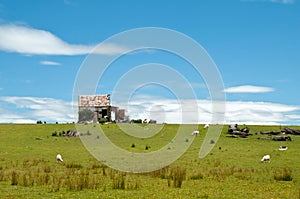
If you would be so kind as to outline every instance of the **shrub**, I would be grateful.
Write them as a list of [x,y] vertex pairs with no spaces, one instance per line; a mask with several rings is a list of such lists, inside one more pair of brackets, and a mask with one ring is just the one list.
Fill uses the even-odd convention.
[[155,120],[150,119],[149,122],[149,124],[156,124],[158,122]]
[[53,136],[57,136],[57,132],[53,132],[52,135]]
[[132,118],[131,123],[137,123],[141,124],[142,123],[142,119],[135,119],[137,120],[133,119]]
[[100,118],[99,121],[100,124],[103,124],[109,121],[108,120],[107,118]]

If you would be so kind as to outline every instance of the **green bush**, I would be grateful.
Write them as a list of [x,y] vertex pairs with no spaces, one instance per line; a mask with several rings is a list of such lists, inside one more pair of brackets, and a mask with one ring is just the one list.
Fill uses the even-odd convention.
[[137,120],[133,119],[132,118],[131,123],[140,123],[141,124],[142,123],[142,119],[135,119]]
[[57,132],[53,132],[52,135],[53,136],[57,136]]
[[99,121],[100,124],[103,124],[109,121],[108,120],[107,118],[100,118]]

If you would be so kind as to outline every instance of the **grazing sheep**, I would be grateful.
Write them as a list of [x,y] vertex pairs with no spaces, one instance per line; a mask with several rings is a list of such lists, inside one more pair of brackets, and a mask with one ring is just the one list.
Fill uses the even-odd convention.
[[205,124],[203,128],[205,129],[209,128],[209,124]]
[[281,146],[280,145],[279,150],[284,151],[282,150],[287,150],[289,148],[286,146]]
[[261,162],[269,162],[270,164],[270,155],[266,155],[262,157],[264,158],[261,159]]
[[63,162],[62,156],[59,154],[57,154],[56,158],[57,162]]
[[195,136],[199,135],[199,131],[196,131],[196,130],[192,132],[192,135],[196,135]]

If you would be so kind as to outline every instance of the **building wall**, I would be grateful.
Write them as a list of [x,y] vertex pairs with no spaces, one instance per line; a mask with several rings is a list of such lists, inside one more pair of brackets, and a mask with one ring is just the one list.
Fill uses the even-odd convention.
[[121,121],[125,120],[125,109],[119,109],[118,114],[118,119]]
[[[106,118],[110,121],[113,119],[118,122],[119,121],[124,121],[126,118],[124,109],[119,109],[118,107],[112,106],[110,104],[110,97],[109,93],[104,95],[79,95],[78,98],[78,110],[81,111],[86,109],[90,110],[95,113],[94,117],[93,122],[98,122],[100,118]],[[114,118],[111,118],[112,114],[113,111]]]
[[79,111],[81,111],[87,109],[93,111],[95,115],[93,121],[96,122],[101,118],[108,118],[110,121],[111,115],[111,106],[97,107],[90,107],[86,106],[82,107],[83,106],[79,107]]

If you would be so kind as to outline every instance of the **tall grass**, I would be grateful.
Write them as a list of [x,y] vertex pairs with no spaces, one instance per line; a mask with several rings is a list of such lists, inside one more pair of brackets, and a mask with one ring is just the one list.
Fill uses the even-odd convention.
[[[245,139],[237,139],[225,138],[226,134],[222,134],[220,138],[216,143],[216,148],[206,157],[202,159],[198,158],[199,147],[203,141],[204,135],[200,133],[200,136],[196,137],[189,150],[178,160],[169,166],[153,172],[138,175],[119,172],[108,167],[98,162],[86,152],[79,138],[71,138],[67,140],[63,138],[50,136],[52,131],[62,131],[64,127],[59,125],[50,126],[44,125],[36,127],[28,125],[20,126],[7,126],[15,129],[3,130],[0,124],[0,157],[0,177],[1,189],[0,198],[37,198],[43,195],[49,198],[56,198],[62,195],[68,198],[153,198],[243,198],[246,194],[247,198],[298,198],[300,194],[300,161],[297,157],[300,151],[299,146],[300,137],[293,135],[293,141],[286,143],[289,149],[285,151],[278,151],[278,142],[258,140],[259,134]],[[168,138],[173,138],[173,134],[168,132],[174,132],[174,127],[168,124],[163,136],[158,134],[155,139],[145,141],[141,139],[130,140],[124,135],[120,136],[118,132],[112,124],[107,133],[108,138],[114,138],[117,145],[138,152],[145,152],[145,145],[150,144],[149,153],[167,143]],[[270,164],[260,164],[260,156],[268,152],[274,158]],[[55,155],[63,150],[65,163],[61,164],[55,162]],[[36,141],[34,137],[43,137],[43,140]],[[134,150],[129,146],[135,142]],[[277,187],[286,187],[278,190]],[[271,127],[263,127],[267,130]],[[185,138],[181,141],[185,144]],[[50,135],[48,139],[45,135]],[[73,128],[68,126],[67,129]]]
[[18,175],[17,171],[13,170],[15,171],[12,171],[11,176],[11,185],[18,185],[18,181],[19,183],[18,179]]
[[293,179],[292,174],[292,170],[289,168],[284,168],[282,169],[278,169],[274,171],[274,180],[279,181],[292,181]]
[[170,170],[169,166],[167,166],[165,167],[155,171],[153,171],[147,174],[150,176],[155,178],[157,177],[162,179],[166,179],[169,178],[170,174]]
[[0,173],[0,181],[3,181],[4,180],[4,176],[5,176],[4,172],[1,168]]
[[114,176],[112,180],[112,188],[115,189],[123,189],[124,191],[125,187],[126,179],[126,174],[124,173],[119,173],[119,174]]
[[79,163],[71,162],[66,164],[66,168],[69,168],[80,169],[84,167]]
[[198,172],[196,173],[191,175],[190,178],[192,180],[199,180],[204,178],[204,174],[202,172]]
[[[186,170],[185,168],[177,167],[171,170],[170,178],[173,180],[173,187],[176,188],[181,188],[182,186],[182,184],[186,177]],[[168,184],[169,186],[169,181]]]
[[91,179],[89,171],[81,170],[83,171],[80,171],[79,175],[72,175],[67,177],[66,185],[69,190],[74,191],[80,191],[84,189],[94,189],[96,188],[92,182]]

